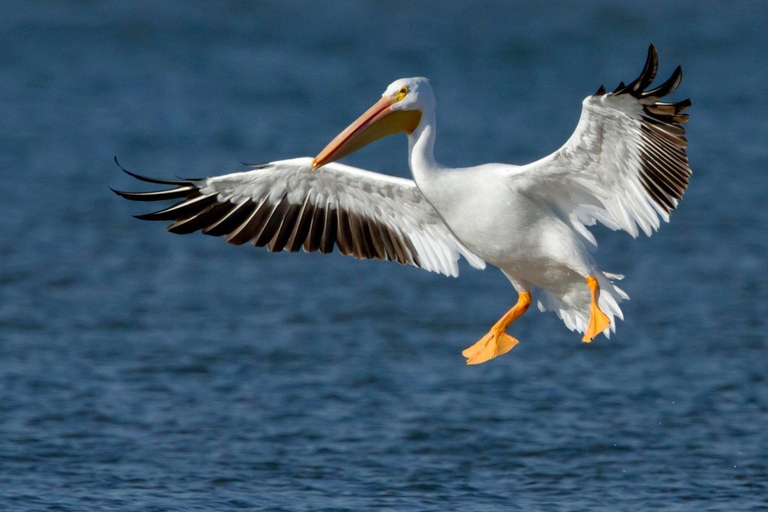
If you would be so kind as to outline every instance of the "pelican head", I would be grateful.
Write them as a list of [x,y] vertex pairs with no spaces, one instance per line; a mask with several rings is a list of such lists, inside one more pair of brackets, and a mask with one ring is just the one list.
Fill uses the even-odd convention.
[[435,100],[429,80],[422,77],[415,77],[396,80],[388,86],[381,98],[361,116],[338,135],[322,150],[312,162],[312,169],[316,170],[326,164],[337,160],[385,136],[403,132],[409,135],[414,132],[419,125],[423,113],[434,108]]

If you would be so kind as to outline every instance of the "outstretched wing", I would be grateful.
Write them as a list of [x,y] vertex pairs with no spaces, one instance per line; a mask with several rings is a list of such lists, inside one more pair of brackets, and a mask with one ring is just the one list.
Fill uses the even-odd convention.
[[639,77],[628,85],[621,84],[610,94],[603,87],[583,101],[583,110],[576,130],[564,146],[548,157],[516,169],[514,176],[521,188],[550,207],[595,246],[594,238],[585,227],[598,221],[613,229],[623,229],[636,238],[639,229],[649,236],[660,226],[660,218],[668,222],[670,213],[677,205],[687,187],[691,173],[686,152],[687,142],[683,126],[688,120],[688,115],[681,113],[692,104],[688,99],[674,103],[657,101],[676,89],[682,78],[681,67],[677,68],[667,81],[655,89],[646,90],[655,77],[658,65],[656,48],[650,44],[646,65]]
[[473,254],[455,239],[434,209],[425,199],[413,181],[379,174],[336,163],[328,164],[318,171],[311,171],[311,158],[298,158],[254,166],[250,171],[197,180],[158,180],[127,173],[143,181],[174,186],[170,189],[147,192],[115,192],[124,198],[136,201],[179,200],[176,204],[154,213],[136,216],[144,220],[172,221],[167,231],[179,234],[188,234],[197,231],[214,236],[225,236],[227,242],[238,246],[248,242],[273,252],[285,250],[330,253],[335,245],[342,254],[363,258],[394,261],[453,276],[458,275],[458,260],[461,254],[476,268],[484,268],[485,262]]

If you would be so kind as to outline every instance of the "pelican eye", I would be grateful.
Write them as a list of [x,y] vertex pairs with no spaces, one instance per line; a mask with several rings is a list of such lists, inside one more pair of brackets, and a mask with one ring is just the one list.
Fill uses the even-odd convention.
[[393,98],[393,102],[398,102],[403,100],[408,93],[409,91],[408,87],[404,86],[403,86],[394,94]]

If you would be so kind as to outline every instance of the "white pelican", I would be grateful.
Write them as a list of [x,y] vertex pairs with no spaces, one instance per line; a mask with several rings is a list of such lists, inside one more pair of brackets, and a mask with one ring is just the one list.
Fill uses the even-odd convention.
[[[690,101],[658,102],[679,85],[682,76],[680,67],[659,87],[647,91],[657,72],[657,52],[651,44],[643,71],[637,79],[607,94],[603,87],[584,100],[580,120],[571,138],[555,153],[527,165],[493,164],[454,169],[436,163],[433,153],[436,135],[435,97],[426,77],[395,80],[371,108],[331,141],[314,159],[307,157],[254,165],[246,172],[196,180],[157,180],[128,173],[140,180],[175,186],[170,189],[137,193],[114,191],[125,198],[138,201],[181,200],[169,208],[137,218],[173,222],[167,230],[180,235],[200,231],[239,246],[247,242],[274,251],[332,252],[335,245],[342,254],[398,262],[449,275],[457,276],[460,254],[475,268],[484,269],[486,262],[500,268],[520,296],[515,304],[477,343],[463,351],[469,365],[482,363],[511,350],[519,341],[505,332],[528,309],[535,291],[539,309],[554,311],[569,329],[584,333],[583,342],[590,342],[597,334],[615,331],[615,317],[624,319],[618,303],[629,297],[612,282],[623,277],[599,270],[591,253],[597,243],[587,227],[598,222],[636,237],[640,231],[650,236],[677,205],[690,179],[684,128]],[[335,161],[380,138],[400,131],[408,134],[411,181],[342,165]]]

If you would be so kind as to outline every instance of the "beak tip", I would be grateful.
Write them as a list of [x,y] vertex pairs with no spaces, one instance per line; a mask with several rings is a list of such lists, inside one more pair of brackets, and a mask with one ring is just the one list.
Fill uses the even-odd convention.
[[313,159],[311,163],[311,169],[316,172],[319,166],[317,159]]

